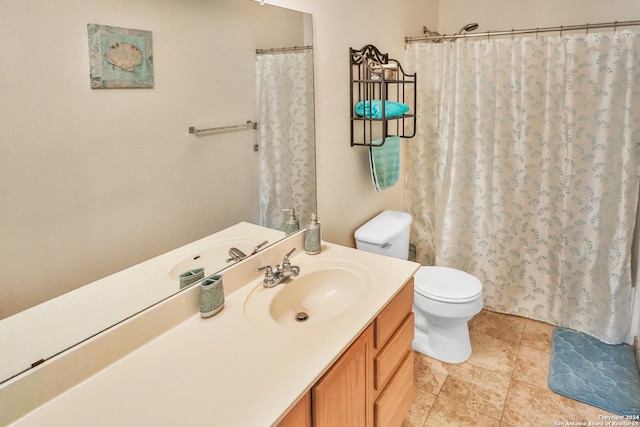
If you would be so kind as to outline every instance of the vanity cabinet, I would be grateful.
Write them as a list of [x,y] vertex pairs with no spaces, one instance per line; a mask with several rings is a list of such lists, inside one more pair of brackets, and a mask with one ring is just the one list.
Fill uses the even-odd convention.
[[396,296],[340,357],[304,397],[287,415],[278,426],[282,427],[297,426],[332,427],[392,427],[401,425],[411,406],[413,395],[413,353],[411,349],[414,327],[412,308],[414,283],[412,278]]

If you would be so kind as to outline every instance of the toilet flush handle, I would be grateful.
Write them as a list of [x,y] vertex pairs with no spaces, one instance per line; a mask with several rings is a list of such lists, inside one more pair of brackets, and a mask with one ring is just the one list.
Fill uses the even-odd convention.
[[386,242],[388,243],[384,243],[381,247],[383,249],[387,249],[393,246],[392,245],[390,242]]

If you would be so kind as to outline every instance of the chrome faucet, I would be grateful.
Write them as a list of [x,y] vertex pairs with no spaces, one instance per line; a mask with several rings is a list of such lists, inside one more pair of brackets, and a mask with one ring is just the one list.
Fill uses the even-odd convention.
[[297,249],[294,248],[285,255],[283,260],[282,265],[276,265],[275,270],[269,265],[256,269],[256,272],[265,271],[263,283],[264,288],[271,288],[281,283],[290,277],[296,277],[300,272],[300,268],[297,266],[292,266],[289,259],[290,255]]
[[245,258],[246,258],[247,255],[236,247],[231,247],[233,248],[229,249],[229,255],[231,257],[227,259],[226,262],[230,262],[232,261],[237,262]]

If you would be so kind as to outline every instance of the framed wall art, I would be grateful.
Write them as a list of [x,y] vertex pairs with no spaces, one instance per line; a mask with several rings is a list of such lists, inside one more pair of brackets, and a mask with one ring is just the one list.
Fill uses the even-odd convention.
[[90,83],[92,89],[113,88],[153,88],[154,84],[152,37],[151,31],[121,28],[88,23],[88,36],[90,71]]

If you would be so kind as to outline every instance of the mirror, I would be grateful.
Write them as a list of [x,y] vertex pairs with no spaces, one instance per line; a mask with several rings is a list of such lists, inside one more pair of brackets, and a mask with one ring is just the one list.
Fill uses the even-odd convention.
[[[247,129],[198,135],[188,134],[188,127],[205,128],[234,125],[257,119],[256,92],[256,50],[310,45],[310,15],[250,1],[220,0],[178,2],[130,1],[125,7],[112,0],[57,5],[45,0],[29,0],[1,6],[0,27],[14,60],[0,67],[3,95],[0,101],[0,115],[4,118],[0,133],[0,219],[2,239],[0,245],[0,330],[6,327],[20,346],[34,346],[34,340],[24,333],[18,319],[35,307],[47,307],[41,326],[66,315],[49,309],[51,300],[70,298],[82,300],[90,284],[202,238],[234,229],[236,223],[260,224],[259,153],[253,150],[259,142],[257,130]],[[152,31],[154,85],[153,89],[90,89],[87,23]],[[148,300],[137,301],[131,286],[120,286],[115,304],[106,303],[92,308],[92,316],[109,318],[108,323],[86,335],[83,339],[149,306]],[[114,321],[111,316],[114,306],[126,307],[127,314]],[[40,358],[46,360],[56,352],[23,361],[26,369]],[[253,241],[237,243],[240,249],[250,254]],[[0,373],[1,383],[21,370]],[[62,327],[54,335],[63,335],[74,327]],[[11,348],[6,358],[21,353],[19,348]],[[177,289],[157,297],[156,301],[165,298]],[[280,231],[269,243],[284,235]],[[70,347],[64,343],[57,351]]]

